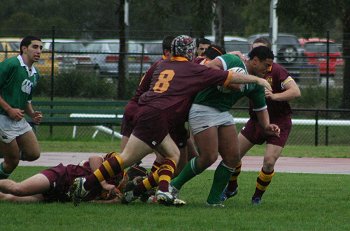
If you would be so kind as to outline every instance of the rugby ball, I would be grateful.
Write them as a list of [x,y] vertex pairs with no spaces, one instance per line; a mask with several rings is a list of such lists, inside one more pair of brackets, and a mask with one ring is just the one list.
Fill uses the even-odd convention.
[[247,74],[246,70],[244,68],[238,67],[234,67],[229,69],[228,70],[228,71],[232,71],[238,73]]
[[[246,70],[244,68],[238,67],[234,67],[229,69],[228,70],[228,71],[232,71],[238,73],[247,74]],[[224,87],[222,86],[217,86],[218,90],[221,92],[225,93],[229,93],[233,90]],[[242,92],[242,89],[241,90]]]

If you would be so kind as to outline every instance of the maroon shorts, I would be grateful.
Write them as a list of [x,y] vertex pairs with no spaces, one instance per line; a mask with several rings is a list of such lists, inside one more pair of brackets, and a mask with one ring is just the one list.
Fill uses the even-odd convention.
[[241,130],[241,134],[247,138],[251,143],[256,144],[263,144],[264,142],[282,147],[284,147],[287,141],[292,126],[291,117],[289,116],[285,116],[277,119],[272,120],[269,122],[278,125],[280,129],[280,137],[272,136],[266,136],[263,129],[262,128],[257,120],[249,119],[249,120]]
[[186,146],[187,144],[187,140],[189,137],[189,133],[187,129],[185,128],[185,124],[180,124],[176,126],[169,129],[169,133],[171,137],[175,143],[178,147],[178,148],[182,148]]
[[135,116],[139,106],[135,101],[129,101],[127,105],[125,107],[122,122],[121,129],[121,133],[123,136],[130,137],[135,126]]
[[162,142],[165,137],[169,132],[168,129],[167,110],[162,110],[151,107],[145,105],[140,107],[136,116],[136,122],[135,127],[132,134],[147,144],[152,148],[154,148]]
[[[68,195],[69,189],[73,182],[75,178],[88,175],[92,173],[91,169],[77,165],[70,165],[64,166],[62,163],[54,167],[41,171],[41,174],[45,175],[48,179],[50,183],[50,190],[44,193],[43,194],[45,202],[66,202],[71,200]],[[98,191],[93,190],[89,195],[89,197],[85,200],[90,200],[98,194],[100,189],[95,189]]]

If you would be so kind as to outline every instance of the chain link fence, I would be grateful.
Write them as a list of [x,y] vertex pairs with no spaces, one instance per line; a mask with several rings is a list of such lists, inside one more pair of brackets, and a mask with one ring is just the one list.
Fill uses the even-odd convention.
[[[296,80],[302,91],[302,101],[291,102],[294,110],[294,126],[289,140],[289,144],[326,145],[347,145],[350,140],[347,135],[349,112],[340,108],[340,101],[343,83],[344,63],[350,59],[342,55],[343,41],[331,39],[329,35],[325,33],[325,38],[315,38],[307,39],[294,35],[280,33],[281,37],[277,45],[276,61],[285,67]],[[121,42],[117,39],[60,39],[54,37],[43,39],[44,46],[41,58],[35,65],[41,75],[40,81],[35,93],[34,100],[93,100],[97,99],[110,100],[119,100],[117,92],[119,75],[118,70],[120,56],[119,47]],[[133,39],[128,40],[125,56],[127,99],[132,96],[143,73],[161,56],[162,38],[155,40]],[[225,41],[225,47],[228,51],[239,50],[246,55],[255,36],[246,38],[231,36],[226,36]],[[18,54],[20,38],[0,38],[0,61]],[[72,127],[64,127],[54,128],[55,133],[48,133],[48,128],[39,126],[36,131],[39,139],[55,138],[60,139],[72,139]],[[111,135],[100,132],[96,135],[96,129],[88,126],[77,130],[74,139],[104,139],[108,138],[115,139]],[[332,110],[325,110],[325,105],[331,105]],[[239,106],[245,106],[246,101],[242,101]],[[314,94],[310,95],[311,89],[316,89]],[[241,118],[247,118],[247,115],[242,114]],[[239,127],[244,124],[237,123]],[[112,129],[118,130],[120,128],[116,127]]]

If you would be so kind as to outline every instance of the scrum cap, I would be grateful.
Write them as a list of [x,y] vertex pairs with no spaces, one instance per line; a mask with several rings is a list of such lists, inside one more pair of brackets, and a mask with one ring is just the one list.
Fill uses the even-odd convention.
[[179,35],[181,36],[177,36],[172,42],[171,49],[173,57],[174,56],[179,56],[187,58],[190,61],[192,61],[194,54],[195,44],[195,40],[189,36],[185,35]]

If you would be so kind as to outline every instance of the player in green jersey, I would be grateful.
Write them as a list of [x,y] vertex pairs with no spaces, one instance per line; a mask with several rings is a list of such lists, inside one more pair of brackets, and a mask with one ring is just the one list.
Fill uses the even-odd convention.
[[[257,113],[259,120],[265,131],[272,135],[278,135],[279,129],[277,125],[270,124],[265,99],[264,88],[254,84],[246,84],[241,86],[240,90],[227,89],[220,87],[210,87],[198,93],[191,108],[189,115],[189,121],[200,156],[194,158],[187,164],[179,175],[171,181],[172,191],[176,194],[186,182],[202,172],[216,161],[220,152],[223,160],[216,169],[211,190],[207,200],[208,205],[215,206],[222,206],[220,196],[234,170],[240,166],[240,158],[239,147],[236,128],[233,118],[229,111],[236,102],[242,97],[247,96],[253,101],[254,109]],[[252,50],[248,60],[244,63],[238,56],[231,54],[226,54],[218,57],[208,64],[206,64],[214,68],[220,67],[224,70],[232,69],[236,72],[247,73],[263,77],[272,63],[274,56],[270,49],[265,47],[261,47]]]
[[39,75],[32,63],[39,61],[43,45],[40,39],[34,36],[27,36],[20,42],[20,55],[9,58],[0,64],[0,152],[4,160],[0,165],[0,179],[8,178],[9,176],[17,166],[20,160],[34,161],[40,157],[40,150],[38,142],[34,133],[31,127],[24,117],[26,113],[32,120],[34,124],[40,123],[42,117],[42,113],[34,110],[31,103],[33,90],[37,83]]

